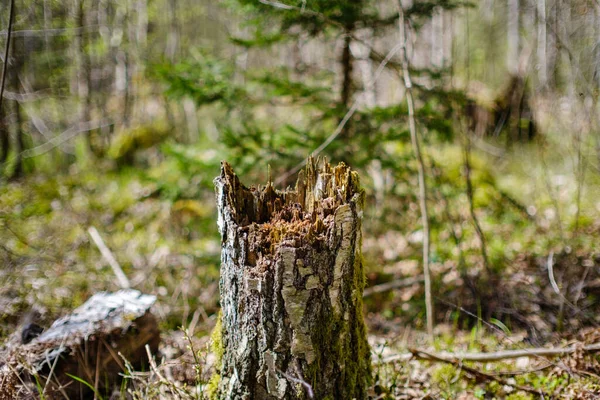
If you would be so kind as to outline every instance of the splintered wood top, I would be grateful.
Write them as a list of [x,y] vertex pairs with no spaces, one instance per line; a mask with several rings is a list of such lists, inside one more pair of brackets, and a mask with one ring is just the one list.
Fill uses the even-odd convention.
[[[220,227],[224,222],[221,218],[228,219],[227,224],[235,224],[237,229],[248,233],[250,241],[260,248],[259,253],[268,254],[273,252],[277,244],[286,241],[299,245],[298,241],[314,243],[325,238],[326,234],[333,225],[335,212],[342,206],[351,205],[361,211],[364,193],[360,186],[358,174],[343,162],[333,167],[325,160],[316,160],[310,157],[304,169],[299,172],[295,188],[289,188],[282,191],[275,189],[270,179],[265,186],[247,187],[242,184],[230,164],[222,161],[221,174],[215,179],[220,218]],[[221,228],[222,235],[226,232]]]

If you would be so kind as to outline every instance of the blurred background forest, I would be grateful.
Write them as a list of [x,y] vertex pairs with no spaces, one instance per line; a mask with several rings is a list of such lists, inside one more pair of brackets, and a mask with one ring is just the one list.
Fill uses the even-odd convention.
[[[590,331],[600,323],[600,106],[600,2],[596,0],[404,1],[250,0],[197,1],[191,0],[3,0],[0,4],[0,47],[4,73],[0,120],[0,338],[9,335],[32,308],[47,322],[85,301],[94,292],[118,288],[111,270],[88,235],[89,227],[96,227],[136,289],[157,295],[160,322],[176,347],[179,326],[201,339],[211,330],[217,312],[220,253],[213,185],[221,160],[228,160],[245,184],[265,183],[270,175],[278,189],[293,184],[304,159],[311,153],[347,163],[359,172],[367,194],[363,247],[367,277],[366,317],[375,345],[423,340],[427,328],[423,276],[423,246],[431,273],[434,332],[444,349],[553,344]],[[484,384],[477,389],[453,379],[455,371],[428,371],[432,378],[420,387],[436,387],[441,397],[453,398],[458,392],[496,393]],[[540,387],[569,385],[551,378],[534,381]],[[380,390],[393,396],[397,386],[379,381]]]

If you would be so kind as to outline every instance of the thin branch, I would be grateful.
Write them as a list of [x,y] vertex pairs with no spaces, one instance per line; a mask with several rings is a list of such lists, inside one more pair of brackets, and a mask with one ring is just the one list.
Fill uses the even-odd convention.
[[84,123],[79,123],[71,127],[49,141],[38,146],[24,151],[21,154],[25,159],[40,156],[50,151],[59,146],[63,143],[82,133],[88,132],[88,131],[112,125],[112,122],[107,122],[101,123],[95,122],[82,122]]
[[[550,358],[572,354],[581,349],[584,353],[595,353],[600,351],[600,343],[593,343],[595,344],[586,345],[582,347],[574,345],[562,348],[535,348],[511,350],[506,350],[494,352],[486,352],[468,353],[460,352],[456,353],[446,352],[431,354],[437,358],[476,362],[487,362],[502,361],[510,359],[514,359],[524,357],[546,357]],[[392,355],[375,362],[384,363],[390,363],[398,361],[407,361],[411,359],[415,351],[421,353],[425,352],[417,349],[407,353],[403,353]]]
[[307,392],[308,397],[313,400],[314,396],[313,390],[311,385],[305,381],[301,379],[296,378],[278,369],[278,372],[282,374],[283,376],[289,380],[294,383],[299,384],[305,388]]
[[513,383],[508,380],[498,376],[492,375],[464,365],[461,360],[444,358],[421,350],[411,349],[411,352],[414,357],[428,361],[432,361],[441,362],[453,365],[471,374],[475,378],[481,378],[497,382],[503,385],[512,387],[516,389],[544,397],[545,393],[540,389],[536,389],[528,386],[524,386]]
[[562,294],[560,289],[555,279],[553,265],[554,267],[554,254],[552,250],[548,256],[547,263],[548,275],[551,286],[555,293],[559,296],[561,303],[561,310],[562,308],[562,303],[567,304],[571,309],[575,311],[576,314],[578,314],[582,311],[576,305],[571,302]]
[[[518,344],[505,332],[497,326],[485,320],[466,309],[462,307],[447,301],[439,297],[435,297],[440,301],[447,305],[451,306],[475,319],[491,329],[492,331],[496,332],[503,337],[510,343],[514,345]],[[572,368],[560,361],[555,363],[545,358],[543,354],[538,354],[535,348],[533,349],[521,348],[523,349],[512,351],[521,351],[525,353],[517,353],[521,356],[526,356],[536,357],[540,359],[544,359],[555,367],[566,371],[570,376],[574,372]],[[584,346],[584,351],[586,351],[586,346],[588,352],[597,351],[593,348],[598,345],[598,350],[600,350],[600,343],[594,345]],[[544,351],[548,349],[540,349]]]
[[404,82],[406,90],[406,97],[408,112],[409,128],[413,150],[418,166],[419,198],[421,213],[421,217],[423,228],[423,270],[425,286],[425,299],[427,326],[427,330],[431,339],[433,336],[433,316],[434,312],[431,291],[431,277],[429,265],[430,245],[430,238],[429,219],[427,205],[427,190],[425,176],[425,166],[421,152],[415,117],[414,100],[412,90],[412,83],[409,71],[409,61],[406,47],[407,37],[405,30],[405,25],[404,12],[399,1],[396,4],[398,9],[399,17],[398,23],[399,27],[399,41],[402,45],[402,66]]
[[546,162],[544,149],[542,144],[538,148],[541,164],[542,173],[544,181],[547,191],[555,210],[557,226],[562,240],[565,241],[565,232],[563,226],[560,209],[559,199],[557,194],[552,187],[552,183],[548,174],[548,166]]
[[100,373],[100,359],[101,361],[100,353],[102,342],[98,341],[97,345],[96,358],[95,374],[94,387],[94,400],[98,400],[98,392]]
[[119,286],[124,289],[131,287],[129,281],[112,253],[105,244],[96,228],[92,226],[88,228],[88,232],[90,236],[99,249],[102,255],[105,259],[110,265],[114,273],[117,278]]
[[4,60],[3,64],[2,75],[0,85],[0,111],[2,108],[2,102],[5,85],[6,77],[8,66],[8,59],[10,48],[11,39],[12,31],[12,27],[14,15],[14,0],[11,0],[10,6],[9,17],[8,29],[7,34],[7,39],[5,47]]
[[3,96],[5,99],[17,101],[22,103],[36,101],[44,99],[48,97],[44,92],[49,92],[49,88],[32,93],[20,93],[4,90]]
[[[580,128],[574,135],[574,139],[577,152],[577,164],[574,172],[576,176],[575,176],[577,185],[576,190],[576,205],[575,222],[573,230],[573,235],[576,235],[579,230],[581,210],[582,207],[581,202],[582,195],[585,185],[586,160],[583,156],[582,144],[583,128]],[[588,119],[591,123],[591,117],[588,115]],[[586,106],[583,107],[588,111]],[[587,111],[586,114],[589,114]]]
[[[58,361],[61,357],[56,357],[53,362],[48,376],[45,383],[42,393],[42,394],[46,393],[48,387]],[[67,338],[66,334],[62,339],[61,343],[57,350],[56,350],[58,354],[61,354],[64,349],[65,349],[64,344]],[[45,355],[46,356],[48,365],[50,365],[50,363],[48,359],[48,354],[49,350],[46,350]]]
[[487,252],[486,239],[476,214],[474,204],[474,190],[471,177],[470,148],[471,146],[469,132],[464,132],[464,158],[465,176],[467,197],[469,202],[469,211],[475,230],[480,242],[481,252],[486,272],[491,276],[492,272]]
[[560,295],[561,297],[561,293],[559,288],[555,280],[553,270],[553,255],[554,255],[553,251],[551,251],[548,257],[547,264],[548,273],[550,282],[552,287],[556,294]]
[[389,282],[369,287],[364,290],[363,294],[363,298],[371,296],[375,294],[383,293],[391,290],[411,286],[424,281],[424,276],[420,274],[419,276],[402,279],[396,280]]
[[151,371],[158,377],[160,383],[166,386],[171,392],[175,396],[179,397],[183,394],[186,398],[190,395],[182,388],[179,388],[175,383],[166,379],[160,372],[155,360],[151,353],[150,346],[146,343],[145,347]]
[[[50,29],[28,30],[21,30],[13,31],[12,34],[15,37],[24,37],[47,36],[59,36],[65,34],[70,34],[77,35],[88,32],[94,32],[98,25],[89,25],[91,26],[86,26],[71,28],[56,28]],[[0,31],[0,36],[8,36],[9,31]],[[90,30],[90,28],[94,28],[94,30]]]
[[[295,10],[299,8],[294,6],[293,6],[274,1],[264,0],[259,0],[260,3],[284,10]],[[302,12],[304,12],[305,8],[303,4]]]

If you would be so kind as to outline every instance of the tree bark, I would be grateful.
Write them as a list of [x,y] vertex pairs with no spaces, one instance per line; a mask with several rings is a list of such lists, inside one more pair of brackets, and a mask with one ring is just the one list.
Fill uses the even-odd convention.
[[218,224],[222,239],[222,259],[220,285],[222,314],[220,331],[215,334],[218,343],[214,347],[220,356],[220,369],[213,382],[212,398],[227,399],[299,399],[306,398],[329,399],[366,399],[371,372],[370,354],[362,312],[364,277],[361,253],[361,228],[364,193],[360,187],[357,173],[342,163],[333,169],[326,161],[321,168],[311,157],[299,177],[295,190],[276,191],[270,182],[264,187],[248,189],[242,185],[229,164],[223,162],[220,176],[215,179],[219,217]]

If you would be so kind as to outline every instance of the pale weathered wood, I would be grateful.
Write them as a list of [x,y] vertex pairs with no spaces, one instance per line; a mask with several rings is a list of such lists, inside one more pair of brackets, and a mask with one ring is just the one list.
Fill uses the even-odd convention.
[[124,362],[119,353],[135,367],[140,367],[147,362],[145,346],[149,345],[153,353],[157,351],[160,337],[156,318],[150,313],[150,308],[156,300],[155,296],[145,295],[136,290],[125,289],[114,293],[97,293],[70,314],[57,320],[45,331],[28,343],[10,346],[0,351],[0,399],[27,398],[27,394],[40,398],[40,386],[45,398],[88,398],[91,391],[87,386],[78,382],[68,375],[76,376],[101,391],[110,388],[122,378],[118,374],[125,371]]
[[361,251],[361,228],[364,193],[360,187],[357,174],[342,163],[333,169],[326,161],[321,167],[311,158],[305,170],[300,172],[296,188],[284,192],[276,191],[269,182],[265,187],[245,188],[228,164],[223,162],[220,176],[215,179],[219,217],[218,224],[222,239],[222,259],[220,285],[222,313],[216,348],[220,358],[219,374],[214,378],[212,396],[221,399],[292,399],[313,397],[319,399],[365,399],[370,378],[370,355],[362,312],[362,297],[364,278]]

